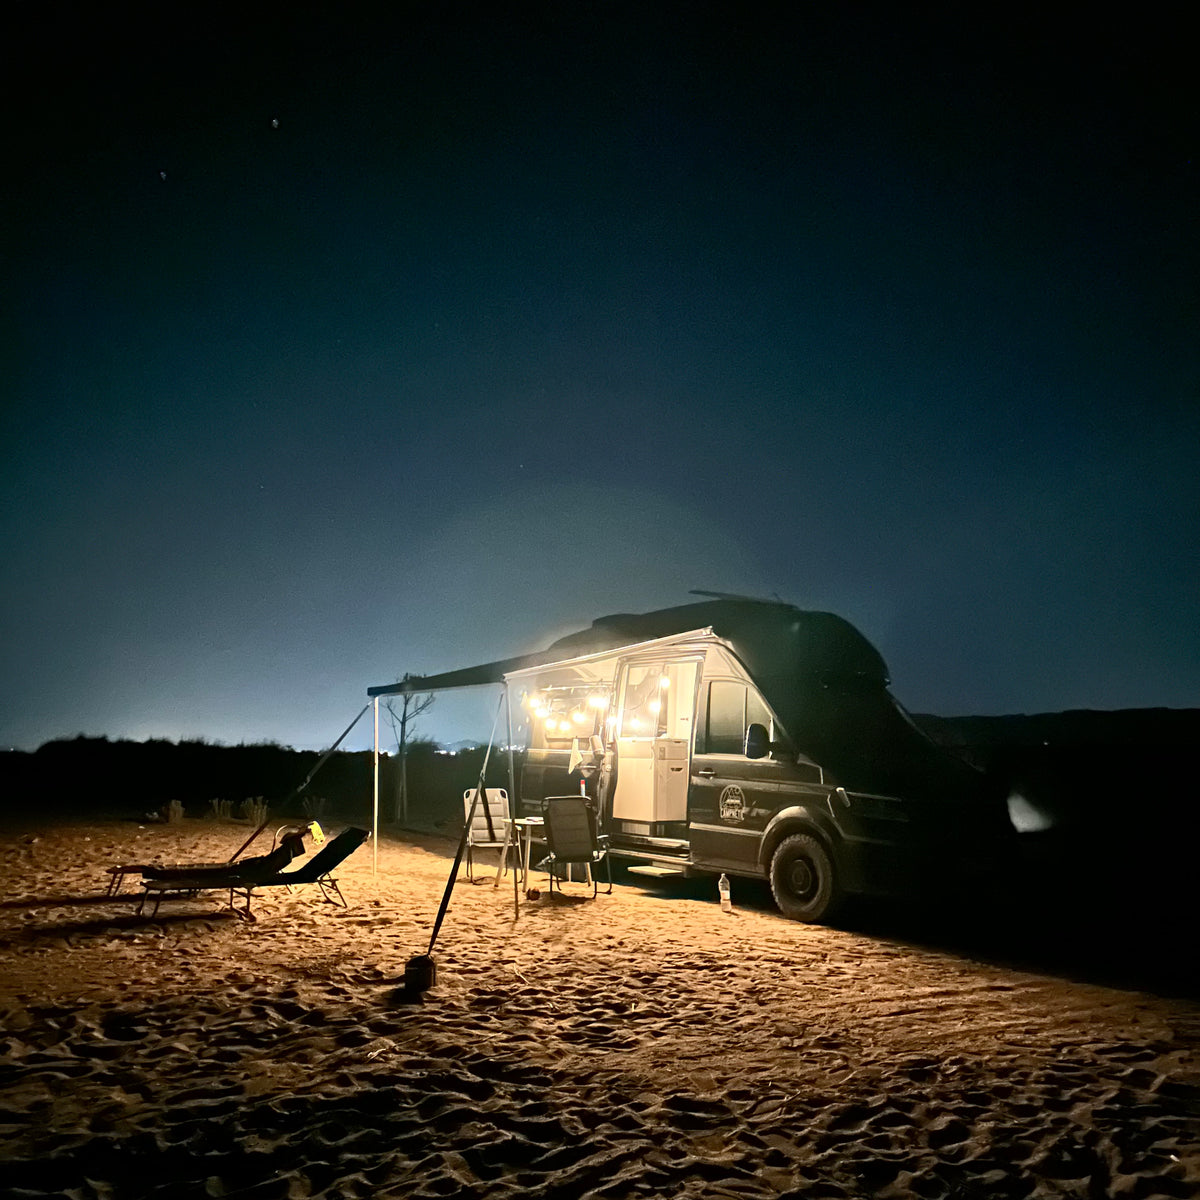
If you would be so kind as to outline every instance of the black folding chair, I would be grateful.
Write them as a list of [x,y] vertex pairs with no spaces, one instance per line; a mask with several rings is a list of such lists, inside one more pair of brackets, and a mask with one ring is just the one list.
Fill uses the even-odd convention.
[[543,832],[550,852],[546,863],[549,873],[549,889],[553,893],[557,864],[583,864],[593,888],[593,898],[598,894],[598,881],[592,867],[604,860],[607,872],[607,895],[612,893],[611,861],[608,852],[608,837],[598,833],[596,812],[590,800],[581,794],[546,798],[543,805],[544,828]]

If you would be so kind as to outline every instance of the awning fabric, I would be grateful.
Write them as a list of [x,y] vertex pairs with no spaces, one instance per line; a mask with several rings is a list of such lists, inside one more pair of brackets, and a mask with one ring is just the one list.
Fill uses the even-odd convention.
[[541,653],[526,655],[424,677],[409,677],[393,684],[367,688],[369,697],[403,694],[412,694],[451,689],[494,685],[503,682],[503,676],[508,672],[552,660],[558,656]]
[[743,653],[777,667],[781,650],[792,669],[811,674],[847,674],[870,677],[886,686],[886,668],[875,649],[843,619],[827,613],[803,612],[787,605],[753,601],[714,600],[641,614],[616,614],[596,619],[590,627],[558,639],[545,650],[434,675],[407,678],[396,683],[368,688],[368,697],[500,684],[506,673],[710,627],[719,636],[728,640]]
[[975,786],[977,772],[936,745],[912,723],[888,691],[887,667],[878,651],[857,629],[835,614],[800,610],[786,604],[729,598],[711,600],[643,614],[616,614],[598,619],[590,627],[557,640],[542,651],[436,675],[411,678],[367,690],[370,697],[500,684],[507,673],[631,646],[706,628],[732,648],[797,746],[852,790],[889,795],[919,793],[942,796],[959,795]]

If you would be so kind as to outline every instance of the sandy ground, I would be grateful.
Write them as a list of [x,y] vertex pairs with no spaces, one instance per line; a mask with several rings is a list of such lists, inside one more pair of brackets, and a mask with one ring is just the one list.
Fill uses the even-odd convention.
[[0,1120],[4,1136],[0,1192],[15,1196],[124,1197],[765,1197],[1186,1197],[1200,1195],[1200,1006],[1190,1001],[1088,984],[889,938],[786,922],[753,889],[735,882],[735,912],[723,916],[708,885],[667,888],[627,880],[609,897],[526,902],[514,922],[512,887],[458,885],[437,948],[439,984],[417,1004],[397,987],[407,958],[424,950],[455,847],[440,838],[381,839],[377,879],[368,844],[338,872],[350,907],[324,905],[316,888],[261,893],[252,925],[221,911],[221,894],[165,904],[157,921],[135,917],[131,897],[105,898],[103,867],[120,860],[220,860],[242,841],[245,828],[196,820],[173,826],[82,822],[10,838],[4,847],[6,895],[0,908]]

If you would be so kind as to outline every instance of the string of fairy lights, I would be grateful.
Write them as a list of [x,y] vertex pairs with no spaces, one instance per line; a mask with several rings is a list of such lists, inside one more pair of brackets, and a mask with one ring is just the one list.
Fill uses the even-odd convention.
[[[611,738],[617,726],[618,715],[612,711],[612,695],[610,691],[601,691],[579,686],[550,686],[524,693],[521,697],[521,705],[528,715],[527,719],[538,726],[548,739],[587,737],[596,733],[602,719],[606,737]],[[657,728],[664,701],[663,694],[670,686],[670,677],[665,673],[660,673],[647,690],[642,693],[639,703],[627,692],[621,730],[623,735],[653,735]],[[648,677],[642,684],[652,683]]]

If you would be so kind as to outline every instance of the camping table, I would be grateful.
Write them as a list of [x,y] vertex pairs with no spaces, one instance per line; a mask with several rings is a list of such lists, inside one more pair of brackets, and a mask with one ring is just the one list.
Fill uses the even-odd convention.
[[[539,817],[513,818],[508,816],[505,820],[505,836],[493,887],[498,887],[506,864],[509,846],[515,843],[521,870],[521,892],[527,891],[531,860],[531,847],[535,830],[540,831],[544,824],[543,818]],[[522,832],[524,836],[522,845]]]

